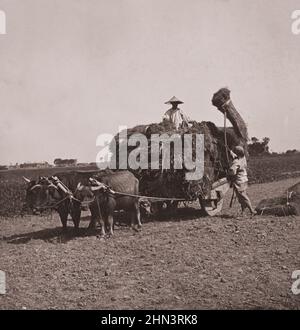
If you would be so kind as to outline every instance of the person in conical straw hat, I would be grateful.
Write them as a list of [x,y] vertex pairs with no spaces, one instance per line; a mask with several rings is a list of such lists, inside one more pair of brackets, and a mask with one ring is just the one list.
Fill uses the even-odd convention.
[[163,121],[167,121],[172,123],[174,124],[176,129],[185,125],[188,126],[189,120],[189,119],[181,110],[177,105],[185,103],[174,96],[168,101],[164,103],[167,104],[171,104],[172,106],[173,107],[166,111],[163,117]]
[[250,211],[252,216],[257,214],[256,210],[252,206],[250,199],[247,194],[248,183],[247,166],[247,162],[244,149],[242,146],[236,146],[233,151],[229,151],[233,159],[231,166],[229,170],[229,175],[234,191],[241,206],[242,212],[242,216],[244,215],[244,211],[248,208]]

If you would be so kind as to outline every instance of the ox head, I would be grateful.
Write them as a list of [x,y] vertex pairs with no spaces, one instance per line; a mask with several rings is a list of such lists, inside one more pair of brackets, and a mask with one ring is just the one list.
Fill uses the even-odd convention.
[[28,178],[23,177],[27,184],[26,191],[26,204],[33,210],[37,210],[43,208],[43,207],[52,205],[60,199],[62,198],[57,188],[48,178],[44,177],[40,177],[37,181],[33,180],[29,180]]
[[143,215],[145,216],[149,216],[153,214],[153,209],[151,203],[148,199],[140,199],[139,202],[140,209]]
[[88,199],[92,199],[94,196],[93,192],[90,186],[86,185],[83,185],[80,181],[77,186],[76,190],[74,194],[74,197],[81,201],[87,200]]
[[30,188],[34,187],[37,183],[36,180],[31,180],[24,176],[23,177],[23,178],[26,184],[25,200],[24,209],[26,209],[28,208],[34,212],[35,211],[34,204],[34,195]]
[[89,184],[85,185],[83,185],[80,181],[78,184],[76,190],[74,194],[74,197],[79,200],[83,203],[82,207],[86,201],[86,203],[92,202],[95,198],[102,200],[100,199],[104,196],[103,193],[107,190],[107,186],[98,181],[91,178],[89,180]]
[[89,181],[89,185],[82,185],[80,182],[77,187],[76,192],[78,191],[79,193],[80,194],[85,197],[89,197],[97,195],[99,193],[104,192],[109,188],[106,185],[92,178],[90,178]]

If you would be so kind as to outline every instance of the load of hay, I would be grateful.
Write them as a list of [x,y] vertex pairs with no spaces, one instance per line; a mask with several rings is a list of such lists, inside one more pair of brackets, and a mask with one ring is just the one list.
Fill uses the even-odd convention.
[[300,215],[300,182],[291,187],[287,190],[285,195],[278,197],[268,199],[264,199],[260,201],[255,210],[261,215],[287,216],[292,215]]
[[[212,183],[225,176],[228,169],[228,157],[226,154],[224,128],[218,128],[214,123],[205,121],[201,122],[194,121],[190,122],[188,127],[182,127],[176,130],[172,123],[164,121],[160,123],[154,123],[147,125],[139,125],[127,130],[127,138],[136,133],[141,133],[147,137],[148,145],[147,147],[148,159],[150,159],[151,139],[152,134],[168,134],[168,136],[176,134],[183,140],[184,134],[204,134],[204,174],[202,178],[198,180],[186,180],[185,175],[188,170],[184,167],[181,169],[175,169],[173,165],[177,155],[174,155],[174,151],[171,146],[171,164],[170,169],[140,169],[132,170],[128,167],[140,181],[140,190],[142,194],[149,196],[180,198],[188,200],[192,200],[200,196],[204,198],[209,196]],[[229,149],[237,145],[243,145],[247,150],[247,129],[242,119],[234,107],[230,99],[230,90],[223,88],[213,95],[212,103],[222,112],[227,111],[227,118],[232,121],[233,127],[226,129],[226,138]],[[119,159],[119,148],[121,143],[126,143],[119,138],[121,133],[115,135],[116,149],[110,148],[115,155],[117,168],[126,168],[128,159]],[[192,151],[193,159],[195,159],[195,143],[194,139],[192,145]],[[128,154],[137,147],[127,147]]]

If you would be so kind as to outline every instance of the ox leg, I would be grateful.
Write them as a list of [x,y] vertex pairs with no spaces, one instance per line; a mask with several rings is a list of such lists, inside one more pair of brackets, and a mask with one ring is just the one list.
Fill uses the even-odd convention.
[[95,230],[96,228],[96,222],[98,221],[100,225],[101,229],[101,236],[105,236],[105,224],[103,219],[97,215],[92,215],[91,218],[90,225],[89,223],[88,230]]
[[139,203],[136,203],[135,206],[135,212],[136,220],[138,228],[141,228],[142,226],[141,221],[140,210]]
[[91,220],[89,224],[88,229],[93,230],[97,229],[96,228],[97,215],[95,215],[91,214]]
[[99,215],[98,214],[96,220],[95,218],[95,223],[97,218],[98,219],[101,229],[101,237],[104,237],[106,235],[105,226],[105,222],[103,218]]
[[96,217],[93,215],[91,215],[91,219],[89,225],[88,224],[88,229],[93,230],[96,228]]
[[103,219],[101,218],[99,218],[99,220],[101,228],[101,235],[103,238],[106,234],[105,229],[105,223]]
[[111,214],[110,213],[107,217],[108,231],[109,235],[113,235],[113,228],[114,224],[113,215]]
[[101,236],[105,237],[105,225],[104,220],[100,214],[99,212],[98,205],[95,203],[94,205],[90,205],[91,219],[90,223],[88,227],[89,230],[95,230],[96,228],[96,223],[98,219],[101,229]]
[[137,222],[138,222],[137,220],[137,216],[136,212],[131,212],[131,229],[132,229],[136,231],[140,231],[141,229],[141,225],[138,225]]
[[[137,202],[134,206],[134,211],[133,209],[130,213],[131,215],[131,228],[135,230],[140,230],[142,226],[140,218],[140,210],[139,205]],[[134,226],[137,225],[137,227]]]
[[97,214],[100,212],[97,212],[97,207],[95,203],[94,203],[90,205],[91,219],[89,224],[88,229],[93,230],[96,228],[96,221],[99,215]]
[[138,231],[136,230],[139,230],[135,227],[136,219],[136,212],[134,211],[130,211],[131,226],[130,224],[131,229]]
[[80,204],[77,203],[73,205],[71,210],[71,214],[74,225],[75,231],[78,232],[79,230],[80,219],[81,213],[81,209]]
[[58,208],[58,211],[62,225],[63,232],[66,232],[67,228],[68,211],[67,210],[64,206]]

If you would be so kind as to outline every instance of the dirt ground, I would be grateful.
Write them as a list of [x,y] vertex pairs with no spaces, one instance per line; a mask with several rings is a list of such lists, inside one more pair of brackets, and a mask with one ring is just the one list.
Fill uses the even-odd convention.
[[[285,217],[281,218],[261,216],[239,220],[234,217],[239,210],[236,203],[232,209],[228,207],[231,193],[228,193],[222,214],[216,217],[202,217],[198,208],[179,209],[176,216],[166,219],[153,219],[145,221],[141,232],[134,232],[127,226],[122,224],[115,227],[115,237],[107,239],[97,239],[97,233],[87,234],[85,230],[89,222],[86,216],[81,223],[81,234],[77,237],[73,237],[71,227],[68,236],[61,236],[60,223],[57,215],[42,218],[37,216],[20,218],[0,219],[0,270],[5,271],[7,282],[7,295],[0,295],[0,309],[221,309],[300,309],[300,295],[294,295],[291,290],[293,281],[291,277],[293,271],[300,268],[300,217]],[[300,178],[264,184],[251,185],[249,193],[255,205],[260,199],[280,195],[285,189],[300,180]]]

